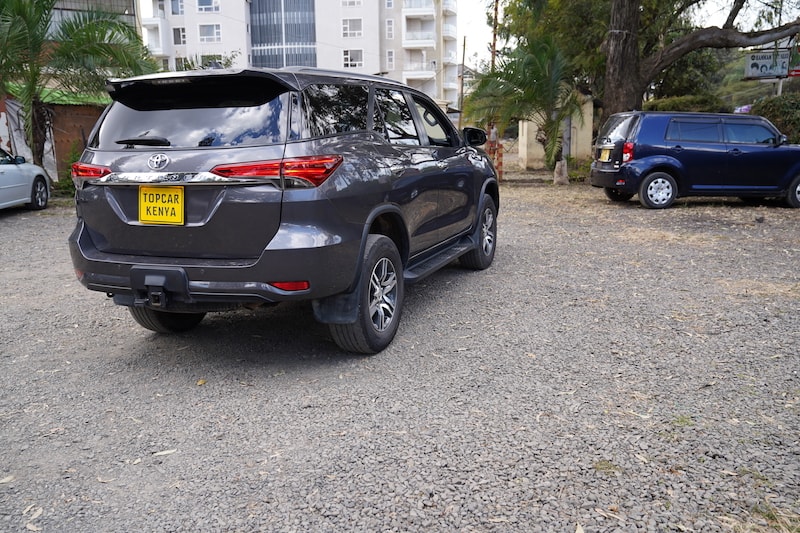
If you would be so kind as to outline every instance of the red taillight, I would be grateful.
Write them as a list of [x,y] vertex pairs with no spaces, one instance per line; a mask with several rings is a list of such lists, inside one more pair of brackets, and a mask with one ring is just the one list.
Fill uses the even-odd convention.
[[72,164],[71,168],[72,170],[72,176],[73,180],[85,180],[98,179],[113,172],[109,167],[76,162]]
[[287,159],[283,161],[283,173],[285,177],[300,179],[309,182],[315,187],[320,185],[332,174],[342,161],[344,157],[337,155],[321,156]]
[[626,142],[623,144],[622,155],[622,162],[626,162],[630,161],[634,159],[634,143],[630,142]]
[[212,173],[229,178],[264,178],[281,176],[304,181],[316,187],[322,184],[335,170],[344,159],[339,155],[327,155],[325,156],[315,156],[266,161],[218,165],[211,170]]
[[307,281],[287,281],[285,282],[274,282],[268,283],[271,285],[281,290],[286,291],[301,291],[306,290],[310,288],[310,283]]

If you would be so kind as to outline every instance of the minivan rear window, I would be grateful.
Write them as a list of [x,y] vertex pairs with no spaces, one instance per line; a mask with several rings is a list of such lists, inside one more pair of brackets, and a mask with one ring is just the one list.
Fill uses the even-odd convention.
[[303,92],[305,101],[305,114],[308,130],[304,136],[317,137],[341,133],[363,131],[367,129],[369,94],[368,87],[360,85],[348,85],[320,84],[307,87]]
[[599,133],[598,139],[598,143],[602,144],[607,143],[614,143],[627,140],[630,133],[638,118],[636,115],[630,115],[621,114],[617,115],[612,115],[605,123]]
[[223,102],[216,98],[205,101],[195,95],[189,107],[185,101],[170,105],[170,101],[160,101],[158,108],[138,106],[134,103],[114,102],[104,117],[94,137],[89,143],[90,147],[104,150],[150,148],[156,146],[160,149],[176,148],[181,149],[203,147],[235,147],[285,143],[288,134],[290,107],[289,93],[285,92],[267,101],[242,97]]

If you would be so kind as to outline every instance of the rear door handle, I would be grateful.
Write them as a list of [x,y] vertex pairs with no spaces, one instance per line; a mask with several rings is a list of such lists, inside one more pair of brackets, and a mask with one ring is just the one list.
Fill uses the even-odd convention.
[[679,153],[683,151],[683,150],[682,146],[678,145],[677,144],[674,148],[673,146],[673,151],[674,151]]
[[740,149],[736,148],[733,149],[729,151],[729,153],[734,156],[737,156],[743,153]]

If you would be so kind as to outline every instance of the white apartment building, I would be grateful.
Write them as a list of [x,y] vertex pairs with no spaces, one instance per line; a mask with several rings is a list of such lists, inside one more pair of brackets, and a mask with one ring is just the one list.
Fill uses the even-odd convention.
[[143,39],[153,55],[161,60],[164,70],[181,70],[191,66],[203,66],[218,58],[232,59],[233,67],[276,67],[302,65],[386,76],[406,83],[442,102],[454,105],[458,104],[457,0],[138,0]]

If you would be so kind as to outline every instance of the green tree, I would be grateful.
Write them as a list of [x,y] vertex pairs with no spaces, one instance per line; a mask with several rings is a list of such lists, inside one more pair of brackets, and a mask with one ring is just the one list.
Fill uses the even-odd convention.
[[524,44],[501,56],[495,71],[481,75],[475,85],[473,91],[465,100],[464,111],[468,119],[480,124],[493,120],[497,123],[500,130],[513,121],[530,120],[538,126],[539,132],[536,139],[544,146],[546,165],[552,169],[560,154],[562,136],[560,129],[564,120],[580,109],[580,98],[575,88],[568,62],[552,40],[546,37],[525,40]]
[[53,21],[54,0],[1,0],[0,5],[0,96],[13,93],[22,104],[27,141],[32,150],[34,163],[42,164],[45,138],[50,115],[41,95],[47,88],[98,95],[104,94],[105,79],[114,76],[127,76],[156,71],[157,66],[143,45],[135,29],[116,15],[94,10],[78,13],[54,26]]
[[[664,72],[694,51],[711,48],[732,48],[762,45],[794,35],[800,31],[800,19],[781,24],[788,16],[775,16],[794,4],[783,0],[771,0],[757,4],[741,0],[733,0],[727,8],[727,17],[722,27],[698,27],[695,22],[701,9],[707,4],[706,0],[504,0],[504,17],[500,34],[509,39],[527,40],[531,35],[550,34],[558,46],[570,60],[578,83],[584,84],[603,102],[606,113],[641,107],[643,96],[664,76]],[[735,24],[746,7],[764,29],[750,32],[740,31]]]

